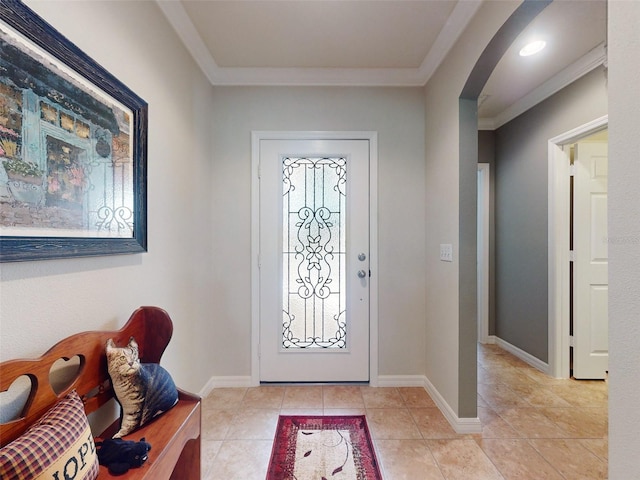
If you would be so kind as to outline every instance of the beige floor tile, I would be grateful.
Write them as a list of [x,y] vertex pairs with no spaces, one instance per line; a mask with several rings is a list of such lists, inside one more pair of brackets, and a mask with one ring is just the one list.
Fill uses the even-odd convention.
[[527,439],[482,439],[478,443],[485,453],[497,468],[505,479],[557,480],[563,480],[563,478],[556,469],[551,466],[530,444]]
[[264,440],[260,441],[240,440],[228,441],[223,442],[207,474],[207,480],[263,480],[266,476],[267,468],[270,457],[272,445],[272,441]]
[[406,406],[410,408],[426,408],[435,407],[436,404],[423,387],[399,387],[398,391],[403,399]]
[[506,384],[510,386],[515,385],[524,385],[535,386],[539,385],[536,381],[529,376],[523,373],[521,368],[517,368],[509,365],[507,366],[502,366],[494,368],[485,368],[482,377],[478,379],[478,383],[501,384]]
[[603,438],[607,433],[608,428],[607,413],[606,409],[596,408],[587,408],[574,407],[570,408],[542,408],[540,411],[566,432],[570,438]]
[[208,440],[203,438],[201,444],[201,475],[203,479],[206,479],[210,470],[211,470],[213,464],[216,456],[222,445],[223,441],[212,440]]
[[366,415],[366,411],[363,406],[362,408],[323,408],[323,414],[329,416],[347,416],[362,415]]
[[324,408],[364,408],[364,403],[360,387],[352,386],[323,386],[323,404]]
[[316,408],[323,409],[323,400],[322,389],[321,385],[316,387],[287,387],[285,390],[284,397],[282,403],[282,408]]
[[516,407],[531,407],[528,403],[506,385],[502,384],[478,384],[478,392],[487,403],[488,404],[495,409],[499,408]]
[[519,369],[522,374],[528,376],[539,384],[548,386],[555,385],[562,385],[566,384],[571,381],[567,379],[557,379],[546,374],[532,367],[526,365]]
[[237,412],[237,409],[203,409],[202,413],[201,428],[202,432],[201,434],[203,439],[214,440],[223,440],[225,439]]
[[557,395],[549,388],[536,383],[531,384],[510,384],[509,387],[518,395],[533,407],[570,407],[571,405],[562,398]]
[[445,480],[424,440],[376,440],[376,451],[383,468],[383,478],[390,480]]
[[291,416],[297,416],[301,415],[312,416],[321,416],[325,413],[322,408],[282,408],[279,413],[280,415]]
[[515,479],[521,480],[558,479],[555,469],[567,480],[606,478],[608,457],[607,418],[608,387],[605,382],[554,379],[531,367],[496,345],[478,345],[478,416],[482,425],[482,435],[459,436],[455,433],[423,387],[375,388],[343,385],[335,386],[264,386],[253,388],[215,388],[202,402],[202,479],[249,480],[265,478],[277,422],[278,415],[366,415],[385,480],[416,479],[476,480]]
[[510,409],[498,410],[497,413],[511,426],[520,434],[525,438],[567,438],[568,434],[540,411],[540,409],[530,408],[512,408]]
[[458,437],[458,435],[438,408],[411,408],[410,412],[424,439],[433,439],[454,438]]
[[243,409],[238,411],[226,436],[226,440],[273,440],[279,415],[279,410],[273,409]]
[[601,480],[607,478],[607,464],[576,441],[561,439],[537,439],[530,442],[542,456],[563,475],[568,479],[593,480]]
[[606,390],[602,390],[594,387],[589,384],[585,384],[581,385],[580,382],[573,381],[572,383],[551,386],[550,389],[556,394],[573,406],[580,407],[602,407],[606,408],[608,404],[608,395]]
[[588,450],[602,460],[606,462],[608,461],[608,439],[582,439],[577,441]]
[[364,402],[365,408],[400,408],[404,407],[404,401],[396,388],[361,387],[361,392]]
[[482,438],[521,438],[521,435],[494,411],[490,408],[482,407],[478,407],[478,416],[481,422],[482,428]]
[[210,392],[208,396],[204,397],[202,401],[202,409],[213,408],[219,409],[234,408],[238,408],[242,401],[247,390],[246,388],[215,388]]
[[420,432],[408,410],[404,408],[400,409],[366,409],[366,416],[367,420],[373,439],[392,439],[396,440],[403,439],[422,439]]
[[447,440],[426,440],[427,444],[431,451],[444,477],[448,480],[502,480],[504,478],[475,441],[471,439],[451,439]]
[[260,386],[262,387],[253,387],[248,389],[242,401],[241,408],[272,408],[281,408],[285,391],[285,387]]

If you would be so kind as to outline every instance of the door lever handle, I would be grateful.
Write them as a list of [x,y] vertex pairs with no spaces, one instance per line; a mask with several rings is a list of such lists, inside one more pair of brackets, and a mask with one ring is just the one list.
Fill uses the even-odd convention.
[[359,270],[357,273],[358,277],[361,278],[365,278],[367,274],[365,270]]

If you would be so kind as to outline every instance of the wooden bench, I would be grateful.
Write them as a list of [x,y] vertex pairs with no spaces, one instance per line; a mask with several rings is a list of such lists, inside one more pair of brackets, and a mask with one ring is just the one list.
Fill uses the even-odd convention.
[[[4,446],[21,435],[32,424],[69,392],[75,389],[83,401],[87,415],[94,412],[115,396],[107,370],[105,348],[106,340],[112,337],[118,346],[125,345],[133,335],[139,346],[141,362],[146,363],[158,363],[172,336],[173,324],[168,314],[158,307],[141,307],[134,312],[124,327],[117,331],[96,331],[79,333],[62,340],[37,359],[12,360],[0,363],[0,391],[7,391],[17,377],[26,375],[31,379],[32,389],[20,418],[0,425],[0,446]],[[137,440],[143,437],[152,445],[147,461],[142,467],[130,469],[124,478],[131,479],[166,479],[185,480],[200,479],[200,457],[201,405],[199,397],[179,389],[179,401],[174,407],[125,438]],[[56,395],[50,383],[50,371],[53,363],[62,358],[68,360],[77,355],[80,359],[77,378]],[[96,441],[110,437],[118,430],[120,422],[119,418],[97,436]],[[112,478],[106,467],[100,466],[99,479]]]

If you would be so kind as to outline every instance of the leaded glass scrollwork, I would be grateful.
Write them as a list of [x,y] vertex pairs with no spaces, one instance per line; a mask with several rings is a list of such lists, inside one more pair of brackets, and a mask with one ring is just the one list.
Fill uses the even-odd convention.
[[282,344],[284,349],[346,349],[347,322],[346,317],[345,237],[346,185],[346,158],[340,157],[284,157],[282,161],[283,171],[283,333]]

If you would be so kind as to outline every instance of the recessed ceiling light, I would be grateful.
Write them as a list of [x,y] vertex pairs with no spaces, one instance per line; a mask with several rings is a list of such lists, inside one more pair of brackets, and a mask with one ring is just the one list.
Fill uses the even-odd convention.
[[522,48],[519,53],[520,56],[529,56],[535,54],[539,52],[546,46],[546,42],[541,40],[537,40],[539,41],[534,41],[529,43]]

